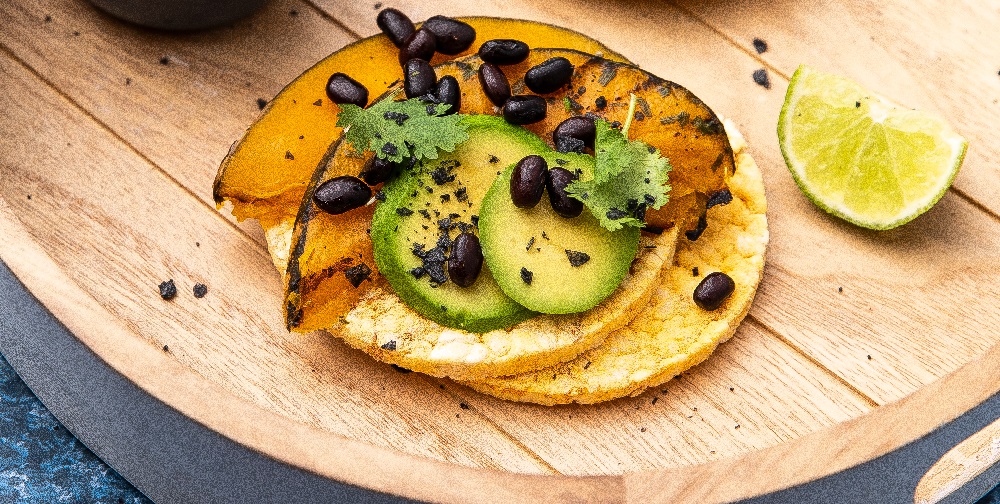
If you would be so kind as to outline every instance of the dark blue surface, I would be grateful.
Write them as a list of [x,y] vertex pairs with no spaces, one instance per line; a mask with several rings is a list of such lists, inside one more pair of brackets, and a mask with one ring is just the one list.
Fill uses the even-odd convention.
[[105,464],[65,429],[34,395],[4,358],[0,355],[0,503],[112,503],[145,504],[151,502],[116,472]]

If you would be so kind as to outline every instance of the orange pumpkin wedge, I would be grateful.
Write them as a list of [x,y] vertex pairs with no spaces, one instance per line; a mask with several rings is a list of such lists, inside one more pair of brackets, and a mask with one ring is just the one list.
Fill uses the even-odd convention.
[[[398,49],[382,34],[357,41],[328,56],[303,73],[271,100],[258,119],[232,148],[223,161],[213,185],[214,200],[220,208],[227,200],[233,204],[232,213],[238,219],[256,218],[266,230],[282,223],[289,225],[296,215],[307,187],[328,148],[341,136],[341,129],[334,126],[339,109],[325,94],[326,82],[334,72],[346,73],[366,87],[370,97],[378,97],[403,76],[398,60]],[[436,55],[431,64],[436,64],[475,53],[484,41],[499,38],[517,38],[532,47],[565,47],[625,62],[625,58],[597,41],[572,30],[532,21],[483,17],[459,18],[477,31],[476,42],[464,53],[454,56]]]
[[[526,128],[551,143],[555,127],[569,117],[590,113],[610,121],[626,122],[630,96],[635,95],[640,105],[629,132],[631,138],[640,139],[659,149],[673,163],[671,201],[657,212],[650,212],[658,226],[666,228],[676,225],[693,226],[704,211],[708,196],[725,187],[725,181],[734,170],[734,157],[721,121],[703,102],[681,86],[657,77],[634,66],[567,49],[534,49],[524,63],[503,68],[516,95],[524,91],[523,77],[528,68],[556,56],[566,57],[576,68],[570,85],[546,96],[548,104],[547,118]],[[296,222],[286,277],[286,320],[290,329],[304,331],[329,327],[352,307],[357,297],[381,279],[375,274],[368,228],[373,208],[367,207],[336,216],[317,211],[310,199],[313,189],[332,177],[358,174],[371,153],[360,156],[345,144],[337,143],[327,154],[326,164],[313,177]],[[476,55],[440,64],[435,67],[438,78],[448,75],[457,78],[462,91],[461,114],[498,114],[498,110],[486,97],[478,81],[478,69],[482,62]],[[372,281],[355,286],[346,270],[362,266],[370,272]]]

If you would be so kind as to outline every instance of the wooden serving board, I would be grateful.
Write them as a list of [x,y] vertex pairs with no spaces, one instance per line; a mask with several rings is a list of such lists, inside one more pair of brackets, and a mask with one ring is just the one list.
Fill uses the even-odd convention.
[[[449,381],[398,372],[349,348],[324,333],[290,334],[282,327],[280,279],[269,262],[259,228],[213,208],[210,183],[228,147],[259,114],[258,99],[267,100],[312,63],[355,39],[376,33],[376,3],[274,0],[255,16],[221,29],[185,34],[154,32],[119,23],[80,1],[0,2],[0,257],[56,317],[108,364],[157,398],[228,438],[298,467],[361,486],[427,500],[725,501],[806,482],[887,453],[975,406],[1000,389],[1000,310],[994,301],[1000,293],[1000,180],[997,168],[1000,101],[1000,6],[996,2],[946,1],[760,2],[523,0],[395,0],[391,4],[418,20],[434,15],[500,15],[562,24],[597,38],[652,72],[682,84],[740,127],[765,175],[771,235],[767,266],[753,309],[735,336],[706,363],[641,396],[594,406],[544,407],[495,400]],[[819,212],[797,189],[781,159],[775,129],[788,78],[800,62],[849,76],[904,105],[939,112],[970,140],[969,154],[952,190],[930,212],[898,230],[878,233],[861,230]],[[160,300],[157,284],[172,277],[181,292],[172,302]],[[766,68],[771,88],[756,85],[750,75]],[[190,293],[195,282],[208,285],[208,296],[198,300]],[[767,41],[767,52],[757,53],[753,39]]]

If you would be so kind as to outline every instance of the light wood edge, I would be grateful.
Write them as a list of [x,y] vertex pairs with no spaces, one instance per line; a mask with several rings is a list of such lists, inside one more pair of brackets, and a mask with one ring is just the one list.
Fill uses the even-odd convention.
[[1000,420],[996,420],[947,452],[931,467],[917,485],[914,495],[914,504],[937,504],[967,483],[973,480],[1000,460]]
[[868,414],[785,443],[738,457],[689,466],[615,476],[574,477],[513,474],[501,471],[473,468],[397,452],[340,436],[292,420],[236,396],[159,351],[120,322],[68,276],[38,244],[0,196],[0,257],[35,297],[86,346],[111,367],[142,389],[205,427],[262,454],[324,477],[387,493],[438,502],[725,502],[760,495],[821,478],[887,453],[917,439],[968,410],[1000,390],[1000,367],[990,364],[1000,360],[1000,345],[993,346],[985,355],[899,401],[876,409]]

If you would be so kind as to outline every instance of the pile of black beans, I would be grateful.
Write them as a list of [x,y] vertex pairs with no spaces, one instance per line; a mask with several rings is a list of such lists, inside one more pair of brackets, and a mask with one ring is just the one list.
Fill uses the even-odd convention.
[[[549,201],[554,211],[562,217],[571,218],[579,216],[583,209],[583,203],[567,194],[566,188],[569,184],[578,179],[578,175],[562,167],[548,168],[546,161],[538,155],[529,155],[518,162],[513,171],[510,183],[510,195],[515,206],[526,209],[533,208],[540,200],[544,189],[548,189]],[[584,148],[594,149],[596,130],[594,119],[588,116],[575,116],[567,119],[558,125],[553,134],[553,140],[560,152],[583,152]]]
[[[399,50],[399,60],[404,72],[403,87],[406,98],[420,98],[430,103],[451,105],[446,114],[458,113],[461,106],[461,92],[457,79],[451,76],[438,79],[430,61],[436,53],[455,55],[466,51],[475,41],[476,29],[461,21],[437,15],[425,21],[419,30],[404,13],[392,8],[386,8],[379,12],[375,23]],[[512,95],[509,80],[500,67],[521,63],[528,57],[531,48],[523,42],[511,39],[495,39],[484,42],[477,53],[483,61],[478,74],[480,83],[488,99],[501,110],[506,121],[512,124],[525,125],[541,121],[546,117],[547,103],[543,97],[529,94]],[[336,215],[364,205],[371,199],[371,187],[386,181],[397,168],[395,163],[376,157],[366,164],[359,177],[343,176],[326,181],[313,193],[316,207]],[[526,87],[534,93],[545,94],[554,92],[569,83],[574,71],[573,65],[565,58],[555,56],[527,70],[524,79]],[[594,148],[594,123],[592,118],[575,117],[562,122],[553,134],[557,150],[564,152],[582,152],[585,147]],[[544,164],[538,184],[550,186],[550,199],[557,212],[568,217],[579,215],[583,205],[566,195],[565,188],[577,176],[562,168],[546,169],[543,159],[537,158]],[[364,86],[346,74],[337,72],[332,75],[326,84],[326,94],[333,103],[367,106],[370,93]]]

